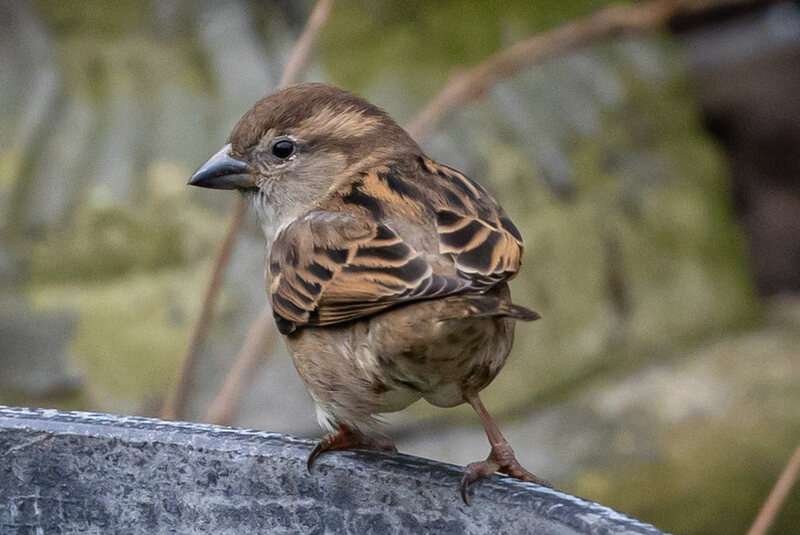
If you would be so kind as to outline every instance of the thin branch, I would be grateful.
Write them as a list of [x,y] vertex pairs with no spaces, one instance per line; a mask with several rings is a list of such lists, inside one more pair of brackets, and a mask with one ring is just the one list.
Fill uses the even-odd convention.
[[230,425],[234,420],[242,399],[244,387],[253,377],[253,372],[261,362],[268,348],[274,344],[276,337],[271,310],[269,306],[265,306],[257,319],[251,324],[243,345],[224,381],[223,386],[211,403],[204,419],[208,423],[223,425]]
[[747,535],[766,535],[777,517],[791,490],[800,476],[800,446],[798,446],[786,465],[758,514],[753,524],[749,530]]
[[283,87],[295,83],[306,66],[318,35],[328,19],[332,10],[333,4],[333,0],[318,0],[318,1],[311,13],[304,29],[291,51],[278,86]]
[[637,34],[663,27],[671,18],[685,10],[707,9],[710,4],[718,4],[727,0],[655,0],[629,5],[613,5],[597,11],[590,15],[523,40],[491,56],[482,62],[468,69],[454,72],[439,93],[412,120],[407,129],[412,136],[418,140],[429,135],[448,114],[458,108],[484,97],[494,85],[534,65],[608,38],[623,35]]
[[[183,359],[179,378],[174,390],[162,408],[161,417],[165,419],[178,419],[184,417],[191,381],[194,376],[200,347],[206,339],[226,268],[246,211],[247,204],[243,196],[239,196],[230,219],[227,232],[217,252],[211,276],[203,299],[200,315],[193,328],[188,347]],[[304,29],[291,51],[279,83],[281,87],[295,83],[306,67],[317,36],[329,17],[334,0],[318,0],[311,13]],[[266,339],[272,326],[269,324],[262,328],[261,337]],[[240,352],[242,358],[247,357]]]

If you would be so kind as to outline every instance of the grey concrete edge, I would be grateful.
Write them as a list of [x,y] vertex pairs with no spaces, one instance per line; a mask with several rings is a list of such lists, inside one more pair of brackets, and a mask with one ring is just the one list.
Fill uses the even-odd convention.
[[[245,456],[282,456],[286,458],[306,458],[314,442],[277,433],[185,422],[172,422],[149,418],[85,412],[68,412],[51,409],[35,409],[0,406],[0,433],[6,430],[24,430],[31,433],[31,442],[38,442],[55,435],[78,436],[112,439],[128,443],[158,443],[184,446],[188,448],[232,452]],[[499,504],[519,506],[524,505],[532,515],[538,515],[583,533],[630,533],[654,535],[663,533],[653,526],[596,503],[552,489],[500,476],[495,476],[481,483],[481,499],[487,499]],[[338,452],[320,458],[318,463],[332,469],[348,470],[357,465],[361,470],[365,469],[397,473],[413,478],[415,473],[435,474],[428,481],[437,479],[457,491],[455,484],[463,472],[462,467],[407,455],[364,452]],[[7,453],[0,451],[0,457]]]

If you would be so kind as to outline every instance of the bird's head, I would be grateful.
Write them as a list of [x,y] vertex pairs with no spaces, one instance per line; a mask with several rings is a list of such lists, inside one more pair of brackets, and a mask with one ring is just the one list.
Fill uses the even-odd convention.
[[311,208],[341,181],[361,171],[377,165],[384,165],[420,154],[419,146],[385,112],[363,99],[344,91],[324,84],[309,83],[288,87],[258,101],[236,124],[225,146],[197,170],[189,180],[190,185],[218,189],[238,189],[252,198],[263,224],[274,226]]

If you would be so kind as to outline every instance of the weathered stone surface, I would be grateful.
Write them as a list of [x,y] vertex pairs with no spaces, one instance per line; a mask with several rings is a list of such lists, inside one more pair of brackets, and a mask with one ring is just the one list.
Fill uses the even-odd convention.
[[588,501],[531,484],[496,478],[479,485],[471,506],[463,505],[455,488],[462,472],[456,467],[409,456],[346,452],[323,456],[311,475],[304,468],[311,443],[277,434],[110,415],[7,408],[0,408],[0,533],[54,532],[197,533],[312,533],[335,532],[370,533],[548,533],[552,534],[661,533],[655,528]]

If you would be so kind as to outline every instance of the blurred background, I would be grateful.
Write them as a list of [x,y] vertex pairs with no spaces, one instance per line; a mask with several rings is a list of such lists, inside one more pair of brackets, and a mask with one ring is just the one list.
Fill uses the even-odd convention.
[[[429,156],[463,170],[493,191],[526,236],[525,268],[513,284],[516,301],[541,312],[543,320],[519,326],[516,346],[505,370],[484,394],[525,466],[567,491],[604,503],[676,533],[738,533],[749,525],[800,437],[800,8],[793,2],[744,1],[675,18],[664,31],[633,38],[616,38],[530,68],[495,86],[478,102],[455,111],[422,143]],[[288,54],[313,4],[286,0],[0,1],[0,403],[156,416],[176,381],[217,250],[236,198],[184,186],[191,172],[221,146],[237,117],[277,84]],[[607,4],[599,0],[456,2],[339,0],[321,36],[304,79],[326,81],[360,93],[406,124],[443,85],[450,74],[537,32],[550,29]],[[210,332],[191,378],[186,419],[202,421],[263,303],[264,240],[249,213],[228,268]],[[281,342],[276,342],[248,386],[234,424],[309,437],[319,436],[313,409]],[[420,404],[386,419],[401,451],[461,464],[484,458],[489,447],[475,416],[468,409],[442,410]],[[773,532],[795,534],[800,521],[800,489],[795,489]]]

